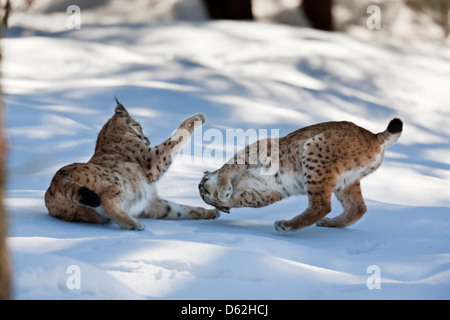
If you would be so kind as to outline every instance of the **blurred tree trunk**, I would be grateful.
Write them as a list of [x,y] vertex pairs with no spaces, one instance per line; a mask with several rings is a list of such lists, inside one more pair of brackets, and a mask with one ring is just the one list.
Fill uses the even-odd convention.
[[203,0],[209,15],[213,19],[219,19],[242,20],[253,20],[252,5],[251,0]]
[[450,33],[449,16],[450,4],[450,0],[441,0],[440,4],[441,8],[441,17],[442,25],[444,33],[444,37],[447,37]]
[[[6,157],[6,142],[4,137],[3,124],[3,100],[2,91],[0,85],[0,300],[11,299],[11,274],[9,257],[6,245],[7,225],[6,215],[3,204],[3,185],[5,178],[4,165]],[[3,36],[3,26],[0,22],[0,40]],[[1,65],[2,55],[0,51],[0,63]],[[9,14],[9,8],[6,13]],[[8,21],[1,19],[5,22]]]
[[334,31],[333,23],[332,10],[333,0],[304,0],[300,8],[304,13],[314,28],[327,31]]
[[10,270],[8,254],[6,244],[7,229],[7,225],[6,214],[3,205],[3,193],[4,171],[4,164],[6,152],[6,144],[3,135],[3,109],[0,103],[0,300],[11,299],[10,286]]

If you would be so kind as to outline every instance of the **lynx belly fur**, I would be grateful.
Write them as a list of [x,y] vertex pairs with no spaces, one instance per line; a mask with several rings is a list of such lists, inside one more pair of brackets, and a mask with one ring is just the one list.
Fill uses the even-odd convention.
[[141,230],[145,227],[137,218],[184,219],[213,219],[219,216],[218,211],[178,204],[162,199],[158,196],[155,184],[168,169],[172,162],[173,158],[190,137],[195,128],[199,127],[206,119],[204,115],[199,114],[185,120],[170,138],[155,147],[149,147],[150,143],[149,139],[144,135],[140,124],[133,119],[124,107],[116,100],[117,104],[114,115],[103,127],[98,136],[93,157],[86,163],[74,163],[66,166],[57,171],[45,195],[45,204],[51,216],[67,221],[79,221],[103,224],[113,219],[121,228]]
[[[306,194],[309,199],[309,205],[303,213],[289,220],[275,221],[275,229],[281,233],[299,229],[314,224],[326,227],[345,227],[353,224],[361,218],[367,210],[361,193],[360,180],[380,167],[384,158],[385,149],[395,143],[401,135],[403,124],[400,119],[394,118],[385,131],[375,134],[350,122],[325,122],[300,129],[281,138],[270,138],[258,141],[241,150],[221,168],[213,172],[206,172],[199,185],[200,194],[204,201],[222,211],[227,212],[232,208],[243,207],[263,207],[291,196]],[[331,197],[334,192],[345,210],[342,214],[333,218],[324,218],[331,210]]]

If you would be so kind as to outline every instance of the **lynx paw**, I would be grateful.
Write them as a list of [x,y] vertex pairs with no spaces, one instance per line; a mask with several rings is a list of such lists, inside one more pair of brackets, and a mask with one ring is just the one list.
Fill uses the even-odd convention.
[[329,218],[324,218],[322,219],[316,223],[316,226],[325,227],[330,227],[332,226],[331,219]]
[[217,196],[219,200],[223,203],[227,203],[230,199],[233,193],[233,188],[231,184],[226,185],[228,186],[218,187],[217,192]]
[[206,212],[204,218],[207,219],[216,219],[220,217],[220,213],[217,209],[213,209],[211,210],[206,210]]
[[207,209],[200,207],[196,207],[198,208],[192,208],[189,213],[188,218],[189,219],[195,219],[193,220],[202,219],[215,219],[220,217],[220,214],[218,210],[214,209]]
[[292,231],[293,229],[290,227],[286,226],[286,220],[279,220],[281,221],[276,221],[274,224],[274,226],[277,232],[283,233],[287,233]]
[[200,113],[200,114],[195,115],[185,120],[180,127],[189,130],[193,130],[199,127],[204,123],[206,122],[206,117],[205,115]]
[[141,231],[145,229],[145,225],[140,222],[136,221],[136,223],[134,223],[131,225],[121,225],[119,226],[123,229],[130,230],[134,230]]
[[194,121],[201,121],[202,124],[206,122],[206,116],[204,114],[200,113],[194,116],[194,119],[195,117]]
[[145,225],[142,223],[139,223],[139,225],[137,225],[137,227],[133,229],[136,230],[141,231],[145,229]]

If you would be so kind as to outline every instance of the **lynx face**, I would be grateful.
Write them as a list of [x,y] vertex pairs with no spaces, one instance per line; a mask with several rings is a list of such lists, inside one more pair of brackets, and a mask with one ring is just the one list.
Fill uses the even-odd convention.
[[122,136],[135,137],[147,146],[150,146],[150,140],[144,135],[143,130],[139,122],[135,121],[129,114],[127,110],[119,102],[116,108],[114,116],[107,122],[100,132],[97,140],[96,149],[103,143],[110,143],[112,138],[116,141],[120,141]]

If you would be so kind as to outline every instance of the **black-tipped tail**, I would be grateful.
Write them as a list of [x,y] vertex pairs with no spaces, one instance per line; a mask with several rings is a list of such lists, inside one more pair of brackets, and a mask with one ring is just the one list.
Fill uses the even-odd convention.
[[391,120],[387,128],[387,131],[392,134],[402,132],[403,127],[403,123],[400,119],[396,118],[395,118]]
[[386,147],[388,147],[394,144],[400,137],[402,132],[403,126],[403,124],[401,120],[397,118],[393,118],[390,122],[386,130],[377,134],[377,138],[380,143]]
[[95,208],[100,206],[102,202],[101,199],[98,194],[91,190],[83,186],[79,190],[80,199],[79,201],[81,204],[86,206]]

